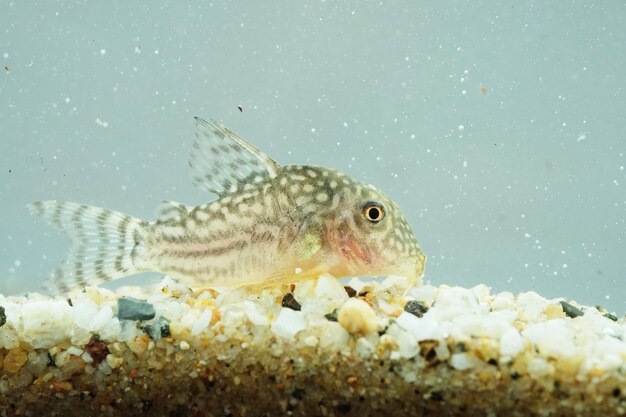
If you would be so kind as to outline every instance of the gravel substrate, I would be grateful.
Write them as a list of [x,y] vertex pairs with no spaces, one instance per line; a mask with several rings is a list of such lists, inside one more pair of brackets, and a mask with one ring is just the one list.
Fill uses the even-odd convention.
[[392,277],[376,284],[352,280],[346,286],[332,277],[322,276],[318,280],[306,281],[254,295],[241,290],[209,290],[193,292],[167,278],[156,288],[125,287],[115,292],[93,287],[54,299],[33,293],[27,297],[0,297],[0,416],[9,416],[313,416],[626,416],[626,317],[615,317],[600,309],[544,298],[532,292],[515,295],[509,293],[491,294],[485,285],[469,288],[427,285],[407,290],[404,278]]

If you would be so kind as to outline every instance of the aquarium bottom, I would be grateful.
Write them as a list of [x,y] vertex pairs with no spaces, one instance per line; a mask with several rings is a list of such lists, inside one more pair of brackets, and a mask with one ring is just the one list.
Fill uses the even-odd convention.
[[393,276],[381,282],[350,281],[346,286],[330,276],[322,277],[252,295],[241,289],[192,291],[168,278],[155,288],[124,287],[114,292],[92,287],[55,299],[32,293],[26,297],[0,296],[0,416],[9,416],[367,416],[613,416],[626,415],[626,317],[618,318],[596,308],[547,299],[533,293],[492,295],[484,285],[471,288],[426,285],[406,290],[407,280]]

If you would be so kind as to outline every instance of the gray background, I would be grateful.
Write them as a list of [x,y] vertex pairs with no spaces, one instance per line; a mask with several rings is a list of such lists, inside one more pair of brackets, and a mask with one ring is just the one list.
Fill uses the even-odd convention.
[[23,205],[38,199],[68,199],[111,208],[149,219],[163,198],[197,205],[213,198],[192,187],[185,162],[193,137],[193,115],[217,118],[282,163],[310,163],[336,167],[385,190],[403,207],[428,257],[426,279],[435,284],[489,285],[496,291],[536,291],[548,297],[564,296],[589,304],[602,304],[622,314],[626,309],[626,89],[626,7],[623,1],[539,1],[535,2],[427,1],[386,2],[319,1],[176,3],[141,5],[137,2],[0,2],[0,55],[4,68],[0,76],[0,292],[9,293],[36,288],[62,257],[67,243],[59,233],[29,215]]

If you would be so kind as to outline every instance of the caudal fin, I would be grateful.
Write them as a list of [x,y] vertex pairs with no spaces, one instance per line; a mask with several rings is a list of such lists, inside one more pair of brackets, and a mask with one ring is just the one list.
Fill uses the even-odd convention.
[[148,223],[125,214],[106,209],[71,202],[50,200],[52,201],[39,201],[28,205],[30,210],[67,234],[71,242],[69,254],[54,272],[49,280],[44,284],[46,289],[55,292],[66,292],[73,288],[93,285],[145,270],[146,236]]

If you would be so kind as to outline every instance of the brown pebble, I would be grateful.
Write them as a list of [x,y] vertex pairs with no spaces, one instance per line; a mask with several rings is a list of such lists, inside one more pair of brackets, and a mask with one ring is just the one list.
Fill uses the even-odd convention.
[[10,349],[4,359],[4,370],[9,373],[13,374],[19,371],[27,361],[27,353],[17,347],[16,349]]
[[296,311],[300,311],[301,310],[301,306],[294,297],[292,293],[287,293],[283,298],[281,303],[282,307],[289,308]]
[[351,375],[346,378],[346,382],[351,385],[355,385],[358,381],[358,377],[354,375]]
[[82,373],[85,366],[85,363],[81,357],[72,355],[63,366],[61,369],[65,375],[70,376],[76,375]]
[[94,334],[84,348],[84,349],[92,358],[96,364],[101,363],[106,357],[110,353],[107,346],[105,342],[101,340],[96,336]]
[[344,288],[349,297],[354,297],[357,295],[357,291],[351,287],[349,286],[344,286]]
[[433,365],[437,357],[435,349],[439,344],[439,340],[424,340],[419,342],[420,350],[420,355],[428,362]]
[[54,391],[58,393],[61,392],[68,392],[73,390],[73,385],[68,381],[61,381],[56,379],[52,379],[51,381],[50,379],[50,388]]

